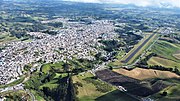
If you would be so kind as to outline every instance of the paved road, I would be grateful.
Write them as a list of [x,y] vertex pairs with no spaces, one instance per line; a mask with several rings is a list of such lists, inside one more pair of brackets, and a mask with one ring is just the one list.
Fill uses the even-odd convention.
[[143,42],[138,48],[134,51],[123,61],[121,62],[128,63],[131,58],[145,45],[155,34],[154,32],[150,37]]

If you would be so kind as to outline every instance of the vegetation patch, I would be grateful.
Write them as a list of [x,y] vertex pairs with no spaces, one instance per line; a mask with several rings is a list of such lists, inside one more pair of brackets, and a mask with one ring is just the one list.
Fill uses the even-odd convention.
[[13,92],[15,91],[10,91],[6,93],[2,94],[1,95],[1,96],[5,96],[6,97],[6,101],[31,101],[32,100],[31,97],[26,91],[22,90],[18,90],[18,91]]
[[180,67],[180,63],[170,60],[164,58],[158,57],[153,57],[149,59],[148,64],[152,66],[157,65],[163,66],[166,67]]
[[180,50],[178,51],[174,54],[173,55],[174,57],[180,60]]
[[166,41],[159,41],[161,40],[157,41],[155,45],[153,45],[152,50],[152,52],[157,54],[158,56],[168,59],[178,62],[180,62],[180,61],[173,56],[173,54],[177,52],[180,48],[180,47],[179,47],[175,44],[170,43]]
[[174,85],[170,86],[167,88],[151,96],[151,98],[156,100],[157,101],[179,101],[180,99],[179,95],[180,91],[180,79],[174,78],[170,78],[172,79],[163,79],[163,81],[170,82]]
[[[77,87],[77,96],[79,100],[80,101],[107,101],[105,100],[110,101],[114,101],[114,98],[117,98],[116,101],[136,101],[135,99],[130,96],[126,94],[121,92],[115,88],[114,87],[110,85],[108,86],[111,86],[110,88],[112,87],[112,90],[109,91],[104,93],[98,90],[97,89],[96,85],[95,85],[91,82],[96,82],[97,84],[97,82],[101,84],[107,84],[97,79],[94,79],[94,76],[90,73],[81,73],[83,74],[75,75],[72,77],[73,81],[73,82]],[[88,82],[90,83],[87,83]]]
[[0,85],[0,88],[4,88],[14,86],[23,82],[25,78],[25,76],[21,77],[20,78],[20,79],[15,80],[15,81],[5,85]]
[[53,69],[57,69],[61,71],[63,68],[63,64],[65,63],[61,62],[58,62],[54,63],[50,63],[42,65],[41,70],[43,73],[47,73],[51,70]]

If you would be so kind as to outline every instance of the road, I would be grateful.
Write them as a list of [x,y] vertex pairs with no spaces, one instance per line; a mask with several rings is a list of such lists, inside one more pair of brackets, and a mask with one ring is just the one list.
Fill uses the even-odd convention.
[[131,58],[145,45],[156,33],[154,33],[147,38],[149,39],[147,39],[136,49],[134,50],[136,51],[134,51],[122,62],[127,63],[128,63]]

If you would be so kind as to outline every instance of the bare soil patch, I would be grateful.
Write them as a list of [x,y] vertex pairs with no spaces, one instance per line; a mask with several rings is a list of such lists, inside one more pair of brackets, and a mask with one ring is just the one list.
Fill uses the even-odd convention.
[[180,78],[180,76],[179,76],[176,74],[168,71],[164,71],[149,69],[136,68],[130,71],[125,69],[121,69],[123,68],[119,69],[114,69],[114,71],[120,74],[130,77],[141,80],[153,78]]

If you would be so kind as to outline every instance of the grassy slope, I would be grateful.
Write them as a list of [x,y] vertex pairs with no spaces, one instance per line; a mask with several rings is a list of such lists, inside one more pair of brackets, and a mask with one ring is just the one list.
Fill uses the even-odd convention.
[[[158,101],[179,101],[180,99],[180,95],[179,97],[180,91],[180,79],[166,79],[163,81],[167,81],[175,84],[174,85],[174,86],[169,87],[166,89],[165,89],[162,91],[158,93],[153,95],[152,98],[157,100]],[[163,91],[166,91],[167,92],[167,96],[161,96],[160,93],[161,95]]]
[[59,78],[62,78],[67,76],[69,74],[65,73],[61,74],[60,73],[56,73],[56,74],[53,80],[51,80],[51,81],[46,83],[39,87],[39,89],[43,89],[43,87],[47,87],[51,89],[57,88],[59,84],[57,83]]
[[[179,50],[173,54],[174,57],[180,60],[180,50]],[[179,45],[178,47],[180,47]]]
[[13,91],[9,91],[2,94],[0,95],[3,96],[8,96],[9,98],[5,100],[8,101],[14,101],[13,97],[12,99],[13,96],[24,97],[24,99],[28,100],[26,101],[31,101],[32,100],[28,93],[23,90],[19,90],[15,92]]
[[0,44],[2,43],[11,42],[9,41],[19,40],[15,37],[11,37],[7,34],[4,34],[0,33]]
[[153,58],[149,59],[148,64],[151,65],[160,65],[166,67],[176,67],[174,66],[180,67],[180,63],[170,60],[158,57],[151,57]]
[[48,73],[49,70],[51,70],[51,67],[55,66],[53,67],[61,69],[63,68],[62,64],[63,66],[63,62],[56,62],[58,63],[50,64],[52,63],[44,64],[42,67],[42,72],[47,73]]
[[165,41],[161,41],[159,40],[152,48],[152,52],[153,52],[157,54],[162,57],[173,60],[173,61],[180,62],[180,60],[176,59],[173,55],[175,53],[179,50],[180,50],[180,47],[178,45],[170,43]]
[[[88,77],[93,77],[93,75],[89,73],[85,73],[85,74],[73,76],[73,81],[74,83],[78,82],[82,83],[83,86],[82,87],[78,87],[78,92],[80,93],[76,96],[78,97],[80,101],[135,101],[133,98],[119,91],[117,91],[114,87],[113,90],[111,92],[105,93],[100,92],[96,90],[96,88],[92,83],[88,83],[84,80],[82,80]],[[116,100],[115,99],[116,97]]]
[[73,82],[76,83],[74,82],[79,82],[83,84],[83,87],[78,87],[78,90],[79,94],[77,95],[80,100],[83,101],[87,101],[92,100],[96,98],[97,98],[97,97],[102,95],[101,92],[97,91],[95,86],[93,84],[89,83],[87,85],[86,81],[82,80],[88,77],[93,77],[93,75],[89,73],[86,73],[82,75],[73,76]]

